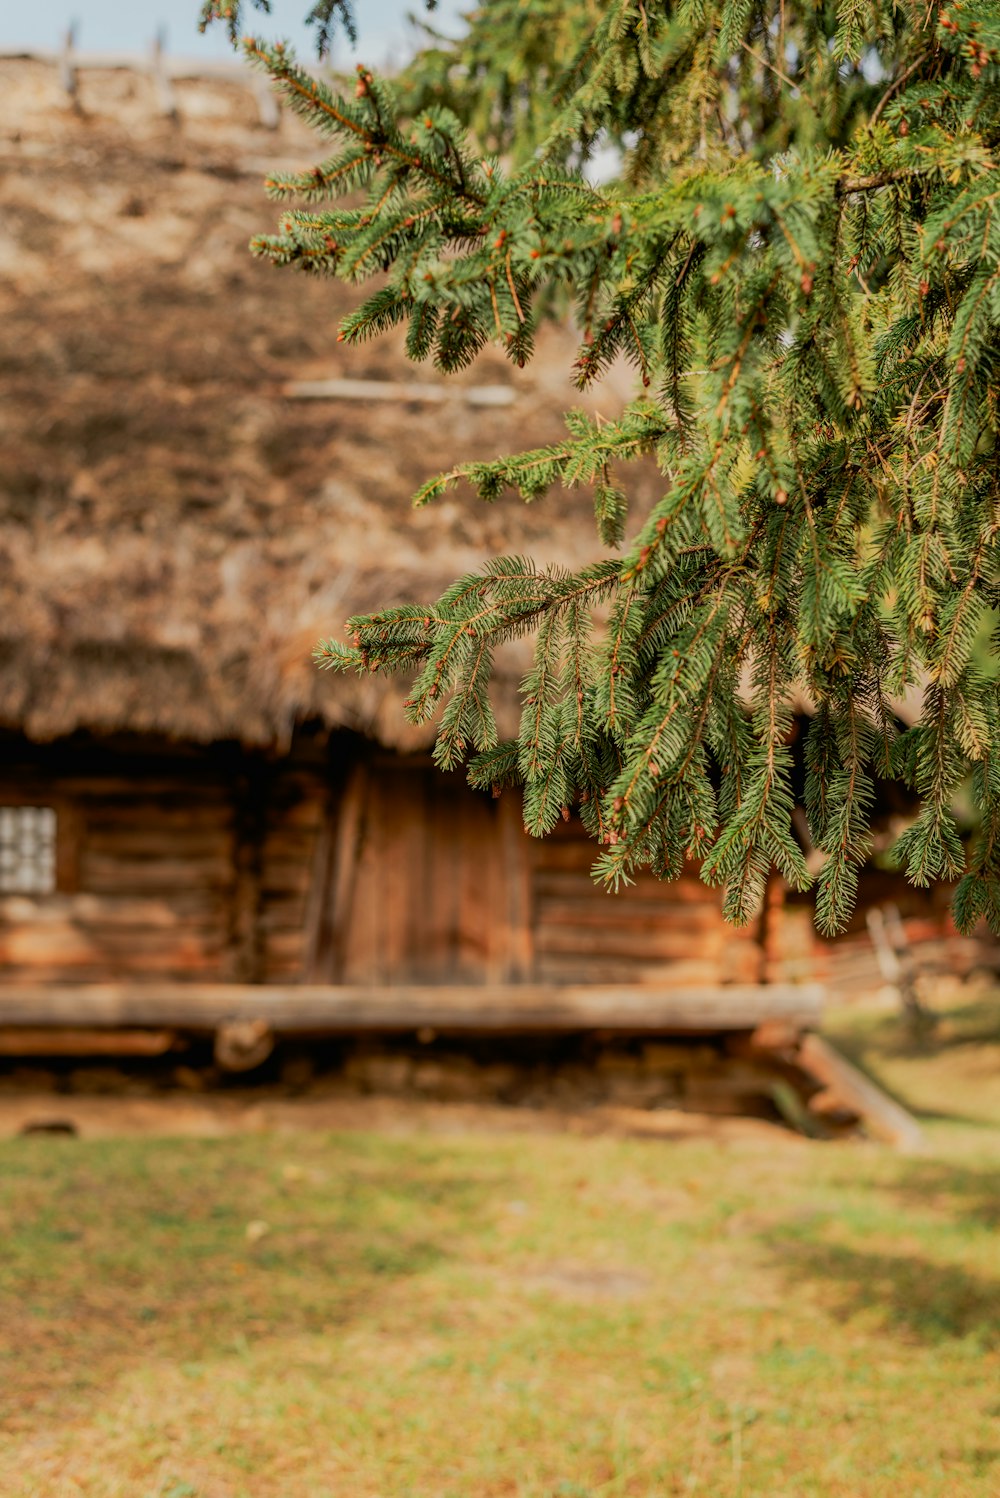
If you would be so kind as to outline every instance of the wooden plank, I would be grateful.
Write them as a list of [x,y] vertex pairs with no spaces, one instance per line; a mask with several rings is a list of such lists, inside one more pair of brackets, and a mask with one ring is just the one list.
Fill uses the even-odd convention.
[[[449,841],[452,867],[456,868],[460,853],[453,840],[453,826],[446,807],[434,807],[430,814],[424,816],[419,797],[428,789],[429,773],[397,769],[396,773],[385,772],[372,782],[372,824],[371,839],[377,871],[377,945],[374,981],[393,982],[405,975],[413,976],[413,965],[418,958],[424,932],[423,907],[428,891],[422,886],[421,871],[426,839],[443,838]],[[437,978],[438,972],[430,970],[428,978]]]
[[0,1026],[112,1027],[141,1025],[211,1030],[234,1019],[264,1019],[278,1032],[329,1032],[363,1030],[411,1030],[425,1026],[452,1031],[570,1032],[595,1028],[630,1033],[706,1033],[754,1029],[765,1021],[782,1019],[806,1028],[818,1022],[823,992],[817,985],[738,985],[670,990],[629,986],[502,985],[382,987],[334,985],[257,985],[150,982],[82,985],[0,985]]
[[291,828],[275,825],[273,817],[267,830],[263,848],[265,879],[272,864],[278,868],[308,865],[315,849],[318,827]]
[[[744,939],[728,941],[723,945],[718,962],[719,981],[723,983],[739,982],[744,983],[755,983],[761,981],[760,966],[760,950],[756,942],[745,937]],[[801,974],[791,975],[784,981],[808,981],[815,976],[810,969]]]
[[914,1151],[921,1149],[924,1143],[924,1136],[919,1124],[908,1111],[889,1097],[869,1078],[817,1034],[804,1035],[796,1059],[813,1078],[859,1115],[873,1135],[903,1150]]
[[202,772],[185,779],[175,775],[169,777],[147,776],[138,772],[132,776],[102,775],[98,774],[58,777],[58,786],[61,793],[104,801],[111,805],[118,800],[122,807],[148,805],[159,814],[192,813],[199,801],[208,806],[227,805],[228,778],[222,775],[205,776]]
[[268,970],[276,963],[280,963],[289,970],[303,967],[303,932],[300,926],[278,930],[270,929],[267,934],[266,952]]
[[[632,963],[622,959],[594,957],[575,957],[571,954],[548,954],[536,953],[535,976],[538,981],[575,985],[584,983],[616,986],[624,983],[649,988],[716,987],[719,983],[718,961],[714,959],[684,958],[657,960],[653,959]],[[750,981],[757,980],[754,972]]]
[[84,893],[67,896],[45,896],[9,895],[0,897],[0,922],[22,924],[68,921],[83,927],[137,927],[175,929],[183,916],[194,918],[204,909],[204,898],[197,897],[183,905],[178,901],[147,899],[125,895],[96,895]]
[[88,798],[81,803],[86,809],[88,831],[90,835],[116,836],[135,829],[137,822],[157,836],[189,832],[224,832],[230,829],[233,819],[233,809],[219,791],[220,801],[169,808],[158,802],[148,802],[142,793],[137,793],[131,802],[110,802],[102,799]]
[[[262,890],[261,908],[264,924],[279,927],[283,925],[294,925],[304,930],[307,924],[313,901],[312,891],[269,890],[265,886]],[[316,865],[319,861],[319,854],[324,850],[317,846],[309,863]],[[317,838],[317,845],[322,841],[322,833]]]
[[88,1057],[93,1056],[148,1057],[166,1054],[177,1046],[177,1036],[172,1030],[128,1029],[96,1029],[35,1027],[0,1029],[0,1056]]
[[226,889],[231,882],[232,866],[230,858],[218,857],[187,860],[166,858],[125,860],[92,854],[86,848],[83,853],[80,883],[89,891],[100,894],[132,892],[154,893],[201,888]]
[[628,893],[611,905],[606,895],[600,905],[590,899],[546,898],[538,902],[538,920],[541,927],[579,927],[612,926],[619,932],[655,930],[687,933],[690,942],[691,933],[725,931],[727,939],[746,940],[746,934],[726,927],[720,909],[715,904],[673,906],[664,900],[658,907],[648,902],[633,902]]
[[502,854],[504,902],[497,908],[496,919],[504,922],[506,941],[506,977],[513,982],[526,981],[534,972],[534,927],[537,916],[536,895],[532,871],[532,844],[523,826],[522,801],[519,791],[511,790],[500,798],[497,808]]
[[249,758],[245,768],[235,781],[232,798],[234,810],[233,833],[229,847],[232,869],[228,911],[227,976],[238,982],[253,983],[262,977],[263,954],[260,918],[263,847],[267,817],[268,777],[263,763]]
[[455,935],[452,974],[459,981],[503,982],[505,975],[506,941],[502,926],[503,893],[500,882],[502,853],[491,802],[482,795],[470,792],[463,785],[460,790],[442,776],[438,782],[448,801],[449,820],[440,815],[441,839],[452,848],[453,866],[452,879],[456,886]]
[[[227,933],[221,923],[193,928],[186,925],[175,929],[111,926],[105,927],[95,924],[81,924],[74,928],[83,940],[90,942],[101,958],[111,956],[128,962],[134,957],[138,960],[145,954],[158,953],[167,957],[174,953],[211,951],[220,953],[227,943]],[[0,934],[0,946],[6,945],[7,937]],[[39,932],[48,928],[34,928]]]
[[325,976],[320,965],[323,937],[328,924],[336,842],[333,809],[327,799],[322,821],[312,835],[313,845],[308,864],[310,870],[308,890],[304,897],[298,894],[276,896],[265,886],[262,921],[266,933],[267,976],[271,976],[274,953],[273,944],[276,933],[294,929],[298,931],[300,942],[300,962],[303,981],[318,981]]
[[336,979],[342,976],[347,967],[353,910],[359,881],[361,860],[364,851],[369,790],[369,771],[364,761],[351,766],[338,810],[333,871],[330,886],[329,924],[314,967],[329,979]]
[[296,895],[304,899],[308,897],[312,879],[312,860],[310,855],[296,861],[277,863],[273,858],[266,861],[262,870],[262,891],[265,897],[287,895]]
[[232,831],[228,823],[212,828],[201,827],[186,829],[148,824],[137,827],[133,824],[128,827],[103,828],[89,825],[86,842],[88,855],[115,858],[127,862],[163,859],[199,860],[216,857],[229,857],[232,845]]
[[425,883],[421,895],[423,913],[422,928],[419,933],[419,974],[424,981],[446,980],[459,968],[461,952],[459,938],[460,901],[458,887],[461,871],[457,821],[453,809],[454,790],[442,779],[435,779],[432,770],[425,773],[425,802],[428,831],[425,846]]
[[[720,894],[694,878],[687,878],[671,883],[639,875],[636,884],[615,895],[594,882],[590,871],[596,844],[587,859],[569,860],[556,864],[539,860],[537,845],[532,843],[535,890],[540,897],[588,898],[605,909],[618,904],[648,906],[662,908],[678,904],[721,908]],[[558,850],[562,855],[569,851],[564,845]]]
[[549,925],[542,915],[535,936],[537,953],[575,955],[583,958],[604,957],[635,963],[661,959],[683,958],[695,955],[703,959],[718,960],[723,938],[722,930],[705,932],[660,927],[654,923],[623,929],[610,922],[599,925]]

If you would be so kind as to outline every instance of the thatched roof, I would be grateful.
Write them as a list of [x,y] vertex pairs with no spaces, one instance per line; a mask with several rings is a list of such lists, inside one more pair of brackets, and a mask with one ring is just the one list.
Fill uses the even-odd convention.
[[[290,400],[282,392],[291,377],[413,379],[392,341],[347,353],[335,343],[335,324],[351,293],[254,262],[244,248],[251,233],[274,221],[260,178],[274,160],[309,161],[314,146],[287,117],[275,133],[262,127],[253,88],[239,79],[177,81],[178,120],[157,114],[156,89],[140,70],[106,68],[81,73],[77,106],[62,92],[55,64],[0,59],[0,661],[0,725],[46,740],[77,730],[153,732],[199,741],[233,737],[255,743],[285,744],[295,724],[312,718],[361,729],[391,743],[413,743],[398,707],[404,688],[320,675],[309,659],[316,638],[339,632],[348,613],[404,598],[423,598],[497,550],[584,558],[597,553],[583,496],[560,496],[528,509],[512,497],[490,508],[461,493],[420,514],[409,511],[407,497],[425,478],[456,461],[555,439],[569,391],[567,336],[552,332],[538,364],[519,378],[515,403],[503,408]],[[512,371],[498,356],[487,356],[468,377],[472,383],[511,383]]]

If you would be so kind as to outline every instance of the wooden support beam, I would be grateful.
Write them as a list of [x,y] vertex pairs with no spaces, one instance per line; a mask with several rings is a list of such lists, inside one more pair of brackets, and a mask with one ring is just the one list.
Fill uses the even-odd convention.
[[151,1026],[210,1032],[234,1021],[264,1020],[276,1033],[328,1033],[366,1031],[410,1031],[425,1027],[455,1033],[570,1033],[595,1029],[626,1034],[712,1033],[753,1030],[766,1021],[784,1020],[806,1029],[819,1021],[823,992],[817,985],[734,985],[680,989],[627,986],[500,985],[403,987],[328,985],[264,985],[152,983],[0,985],[0,1028],[73,1026],[91,1028]]
[[148,1057],[159,1056],[176,1049],[183,1050],[185,1045],[172,1030],[142,1029],[51,1028],[51,1027],[0,1029],[0,1057]]
[[266,828],[268,785],[267,770],[261,762],[254,759],[237,779],[234,789],[234,880],[231,900],[228,963],[229,974],[236,982],[255,983],[262,975],[261,888],[263,842]]
[[916,1151],[924,1145],[924,1135],[918,1123],[908,1111],[889,1097],[869,1078],[817,1034],[803,1036],[797,1059],[800,1065],[819,1083],[839,1100],[855,1111],[872,1135],[903,1150]]

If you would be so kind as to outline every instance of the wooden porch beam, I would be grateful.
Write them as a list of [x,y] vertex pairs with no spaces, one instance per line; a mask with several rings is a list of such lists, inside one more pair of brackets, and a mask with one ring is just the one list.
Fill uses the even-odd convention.
[[817,985],[735,985],[674,989],[523,984],[455,987],[121,983],[85,985],[0,985],[0,1028],[73,1026],[86,1028],[151,1027],[210,1032],[235,1021],[263,1020],[277,1033],[328,1033],[370,1031],[411,1031],[425,1027],[452,1033],[563,1033],[597,1029],[622,1033],[697,1034],[753,1030],[766,1021],[781,1020],[805,1029],[818,1024],[824,991]]

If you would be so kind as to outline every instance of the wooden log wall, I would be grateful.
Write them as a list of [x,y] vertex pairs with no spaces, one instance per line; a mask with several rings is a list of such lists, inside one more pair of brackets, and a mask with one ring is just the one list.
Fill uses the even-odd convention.
[[762,982],[767,964],[760,923],[736,933],[722,921],[718,893],[703,886],[693,869],[676,884],[666,885],[646,875],[623,895],[613,896],[594,884],[590,872],[596,851],[578,824],[563,825],[547,840],[528,839],[521,825],[519,798],[511,792],[496,801],[471,793],[458,776],[446,777],[432,767],[377,755],[343,820],[351,830],[339,864],[344,890],[334,901],[343,915],[339,960],[313,980],[376,984],[463,982],[613,983],[675,987]]
[[267,782],[260,859],[260,963],[257,978],[265,982],[300,982],[308,978],[308,944],[310,901],[323,891],[323,871],[316,868],[317,846],[328,824],[330,792],[325,777],[316,771],[304,771],[286,767],[274,772]]
[[0,982],[79,983],[111,980],[225,982],[301,981],[305,976],[305,924],[316,846],[325,824],[330,791],[325,764],[269,763],[263,756],[227,751],[145,753],[22,744],[6,750],[0,769],[0,805],[49,805],[56,811],[57,889],[48,895],[0,893]]
[[579,826],[572,823],[559,827],[549,839],[531,842],[531,902],[534,930],[535,978],[542,982],[644,984],[670,987],[760,982],[765,978],[760,922],[739,931],[727,926],[722,919],[718,892],[703,885],[693,867],[674,883],[666,884],[647,874],[639,875],[633,886],[615,896],[594,883],[590,874],[596,851]]
[[57,892],[44,895],[6,893],[0,897],[0,970],[6,980],[85,982],[109,976],[208,979],[228,976],[234,881],[234,806],[222,776],[202,774],[146,777],[51,775],[33,782],[29,776],[0,777],[0,802],[48,805],[56,808],[60,871]]
[[335,743],[332,754],[268,762],[261,756],[211,753],[146,762],[142,756],[109,756],[106,768],[74,775],[69,755],[0,770],[0,801],[56,807],[60,888],[50,895],[0,894],[0,982],[23,983],[180,980],[204,983],[370,985],[543,983],[682,987],[759,982],[770,974],[761,931],[734,932],[722,923],[718,897],[691,873],[672,886],[645,876],[621,896],[609,895],[590,879],[594,848],[577,824],[562,825],[550,839],[531,840],[522,832],[519,797],[511,792],[496,800],[472,791],[460,775],[445,776],[426,759],[404,759],[362,745]]

